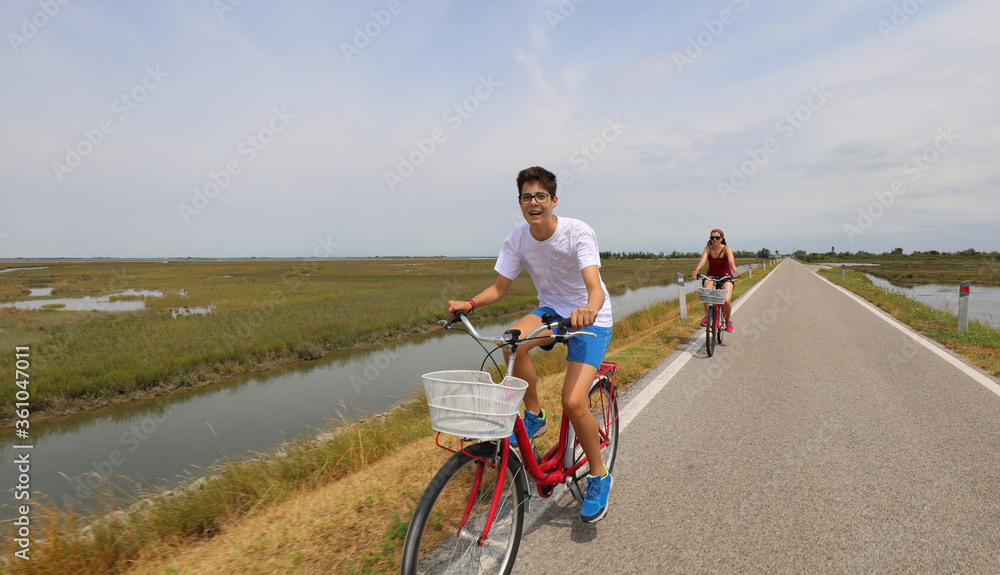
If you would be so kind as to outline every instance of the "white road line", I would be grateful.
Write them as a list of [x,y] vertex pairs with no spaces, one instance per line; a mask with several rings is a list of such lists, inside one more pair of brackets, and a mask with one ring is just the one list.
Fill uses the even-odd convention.
[[[625,430],[632,421],[645,407],[671,380],[701,347],[706,340],[700,335],[695,341],[688,345],[674,361],[627,404],[619,415],[619,433]],[[733,303],[732,309],[733,313],[765,282],[773,275],[773,270],[765,278],[756,284]]]
[[948,362],[995,394],[1000,396],[1000,386],[990,378],[977,371],[960,359],[950,353],[943,350],[922,335],[915,332],[910,328],[895,318],[850,291],[835,284],[814,272],[813,275],[825,281],[833,287],[839,290],[888,323],[918,343]]

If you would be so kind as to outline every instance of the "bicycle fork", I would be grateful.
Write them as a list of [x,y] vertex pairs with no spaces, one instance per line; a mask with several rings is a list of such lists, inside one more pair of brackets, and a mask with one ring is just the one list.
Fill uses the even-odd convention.
[[476,502],[486,466],[489,462],[483,462],[477,466],[476,473],[463,517],[456,534],[460,540],[472,542],[481,547],[485,544],[498,509],[503,494],[510,449],[503,449],[503,441],[497,443],[498,449],[502,452],[497,470],[497,476],[489,510],[481,537],[464,530]]

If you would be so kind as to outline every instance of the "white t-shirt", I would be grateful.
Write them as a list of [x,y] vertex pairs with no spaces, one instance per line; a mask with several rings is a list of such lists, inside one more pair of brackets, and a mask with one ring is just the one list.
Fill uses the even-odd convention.
[[[506,239],[502,247],[494,269],[501,275],[512,280],[516,279],[522,269],[527,269],[537,290],[540,307],[551,306],[561,317],[570,318],[572,310],[585,307],[588,302],[588,292],[581,273],[584,268],[595,265],[601,267],[595,232],[587,224],[572,218],[558,217],[556,230],[552,236],[544,241],[539,241],[532,237],[529,224],[525,222],[515,227]],[[612,314],[610,297],[602,279],[600,284],[606,299],[593,325],[604,327],[612,327]]]

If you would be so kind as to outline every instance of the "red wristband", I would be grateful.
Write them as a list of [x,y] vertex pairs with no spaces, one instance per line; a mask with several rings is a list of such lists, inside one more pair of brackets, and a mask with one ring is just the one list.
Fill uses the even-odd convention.
[[468,303],[473,307],[470,310],[470,314],[476,308],[476,304],[474,300],[470,299],[469,299],[465,301]]

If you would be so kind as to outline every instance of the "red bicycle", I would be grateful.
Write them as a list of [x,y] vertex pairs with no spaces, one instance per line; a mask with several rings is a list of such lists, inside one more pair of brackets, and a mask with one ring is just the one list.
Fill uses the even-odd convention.
[[725,283],[739,281],[728,275],[717,277],[711,277],[699,274],[697,278],[714,282],[714,288],[707,288],[703,287],[698,289],[700,302],[709,304],[708,309],[708,318],[706,326],[706,350],[709,357],[713,356],[716,343],[722,343],[726,330],[726,326],[723,309],[728,292],[722,287]]
[[[402,552],[401,573],[405,575],[429,573],[511,573],[517,553],[529,499],[528,478],[535,483],[536,491],[543,499],[552,495],[556,486],[563,483],[581,505],[584,493],[580,485],[586,474],[587,460],[567,415],[563,414],[558,442],[542,457],[530,442],[518,409],[528,383],[509,374],[497,385],[486,371],[451,370],[426,374],[422,377],[438,446],[454,453],[432,479],[418,503],[408,528]],[[608,470],[612,471],[618,444],[618,403],[614,381],[617,363],[603,362],[589,390],[590,406],[600,429],[601,455]],[[475,339],[498,345],[486,356],[506,346],[510,351],[507,373],[511,374],[518,347],[529,340],[554,337],[558,342],[592,333],[569,331],[569,319],[554,321],[550,315],[542,318],[543,324],[522,339],[519,330],[508,330],[500,337],[483,337],[478,334],[465,314],[458,312],[455,319],[444,323],[446,330],[460,320]],[[458,452],[440,444],[441,432],[462,438]],[[517,450],[511,447],[509,438],[512,428],[517,440]],[[538,336],[544,330],[552,330],[556,335]]]

